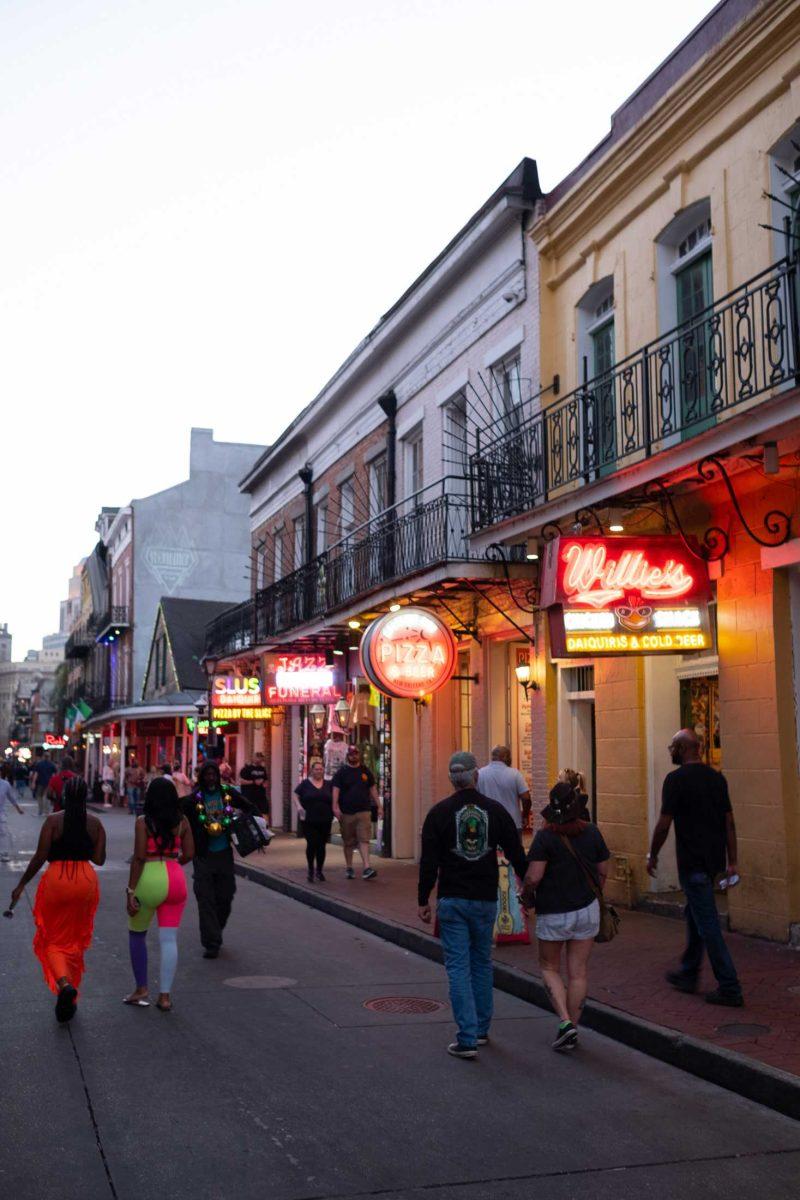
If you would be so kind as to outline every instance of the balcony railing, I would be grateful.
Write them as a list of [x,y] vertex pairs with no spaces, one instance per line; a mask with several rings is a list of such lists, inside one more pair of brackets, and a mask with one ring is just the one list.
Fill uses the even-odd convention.
[[206,653],[215,657],[233,654],[266,642],[306,622],[348,606],[378,588],[447,561],[465,561],[475,557],[469,546],[471,503],[468,480],[448,476],[386,510],[351,531],[346,537],[294,572],[257,592],[253,598],[223,613],[208,627]]
[[76,659],[86,656],[95,642],[95,634],[92,622],[77,624],[70,634],[65,644],[65,659]]
[[540,412],[504,415],[501,433],[485,436],[470,461],[473,484],[473,530],[485,529],[507,518],[530,511],[568,490],[604,477],[699,434],[761,395],[798,382],[798,262],[784,259],[683,324],[617,363],[611,371],[588,382]]
[[130,626],[128,606],[110,606],[106,611],[95,618],[94,625],[96,631],[95,640],[99,643],[105,643],[112,640]]

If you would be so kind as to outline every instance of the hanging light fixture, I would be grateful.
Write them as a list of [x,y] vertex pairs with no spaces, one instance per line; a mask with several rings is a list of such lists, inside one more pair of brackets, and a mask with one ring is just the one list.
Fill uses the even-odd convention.
[[312,726],[315,732],[321,733],[324,729],[326,720],[326,708],[320,704],[315,704],[310,706],[308,711]]
[[344,730],[349,730],[352,716],[349,702],[344,698],[339,699],[334,707],[334,711],[340,728]]

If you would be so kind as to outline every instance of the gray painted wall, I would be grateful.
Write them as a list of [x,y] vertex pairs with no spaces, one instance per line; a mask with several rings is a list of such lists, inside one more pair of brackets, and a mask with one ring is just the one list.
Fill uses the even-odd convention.
[[266,447],[246,444],[214,442],[212,429],[191,429],[190,479],[146,498],[132,501],[133,516],[134,564],[133,700],[140,699],[159,599],[165,595],[237,602],[249,595],[249,496],[239,493],[238,482]]

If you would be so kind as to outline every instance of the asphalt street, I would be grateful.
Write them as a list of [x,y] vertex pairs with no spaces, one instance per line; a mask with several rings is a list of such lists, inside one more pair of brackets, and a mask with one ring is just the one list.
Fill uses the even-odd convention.
[[[223,953],[216,962],[202,959],[192,893],[182,927],[173,1014],[127,1008],[120,1002],[131,986],[123,899],[133,822],[117,810],[107,816],[110,860],[100,873],[102,897],[78,1015],[70,1026],[59,1027],[31,947],[34,882],[13,919],[0,923],[0,1036],[3,1090],[0,1129],[0,1195],[11,1200],[144,1200],[151,1197],[262,1200],[381,1196],[389,1200],[479,1200],[500,1195],[509,1200],[710,1198],[796,1200],[800,1175],[800,1124],[587,1031],[576,1054],[561,1057],[550,1050],[553,1016],[498,992],[492,1042],[474,1063],[457,1061],[444,1052],[453,1032],[448,1006],[421,1013],[403,1012],[397,1001],[370,1010],[364,1003],[381,998],[447,1000],[443,968],[255,884],[240,880]],[[3,906],[35,843],[38,822],[29,803],[25,818],[9,815],[18,848],[11,863],[0,866],[0,900]],[[157,974],[156,936],[151,937],[151,965]]]

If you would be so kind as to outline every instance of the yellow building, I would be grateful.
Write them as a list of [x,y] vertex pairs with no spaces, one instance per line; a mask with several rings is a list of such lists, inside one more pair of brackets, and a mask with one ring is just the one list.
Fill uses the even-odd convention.
[[800,927],[800,806],[797,759],[800,623],[800,520],[797,516],[798,420],[798,195],[800,191],[800,4],[795,0],[720,4],[613,116],[610,135],[539,204],[531,233],[539,259],[542,391],[513,431],[484,445],[480,467],[497,485],[482,516],[484,541],[514,542],[581,527],[587,532],[661,533],[679,523],[710,552],[713,594],[711,644],[701,653],[554,660],[540,621],[536,665],[547,695],[549,777],[568,761],[589,774],[598,819],[614,852],[617,896],[634,901],[678,887],[667,850],[657,884],[646,875],[645,858],[669,762],[665,749],[673,731],[688,720],[703,732],[707,756],[728,778],[739,829],[742,885],[729,896],[731,927],[785,941]]

